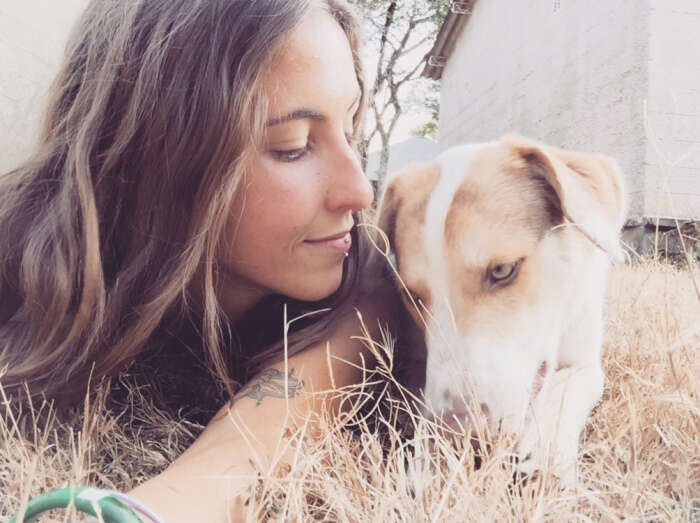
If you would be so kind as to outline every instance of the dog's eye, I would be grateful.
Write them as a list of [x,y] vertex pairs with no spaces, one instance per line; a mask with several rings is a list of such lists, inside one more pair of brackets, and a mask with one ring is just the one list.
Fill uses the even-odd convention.
[[488,271],[489,280],[495,284],[504,283],[511,280],[516,276],[522,261],[518,259],[518,261],[496,265],[490,268]]

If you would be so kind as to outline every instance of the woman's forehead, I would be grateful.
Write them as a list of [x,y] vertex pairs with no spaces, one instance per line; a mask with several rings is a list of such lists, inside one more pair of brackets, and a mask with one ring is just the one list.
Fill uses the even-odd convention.
[[347,37],[341,27],[329,13],[322,9],[312,9],[304,18],[277,54],[265,76],[264,86],[269,103],[269,119],[283,118],[287,113],[300,107],[315,109],[320,105],[343,103],[352,103],[359,91],[359,85],[354,66],[353,53]]

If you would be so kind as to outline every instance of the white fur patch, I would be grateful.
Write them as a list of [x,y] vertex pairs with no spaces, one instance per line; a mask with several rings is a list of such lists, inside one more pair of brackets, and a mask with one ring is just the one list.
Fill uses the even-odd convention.
[[[437,184],[430,197],[426,210],[424,244],[430,270],[430,279],[429,284],[434,297],[434,302],[439,310],[446,308],[451,309],[449,302],[449,293],[450,283],[447,277],[447,269],[445,253],[445,230],[446,218],[456,193],[470,171],[471,164],[478,153],[490,146],[498,146],[494,141],[489,143],[469,144],[449,149],[437,157],[436,161],[440,166],[440,177]],[[449,314],[447,326],[443,321],[438,321],[441,330],[449,327],[455,329],[454,318]]]

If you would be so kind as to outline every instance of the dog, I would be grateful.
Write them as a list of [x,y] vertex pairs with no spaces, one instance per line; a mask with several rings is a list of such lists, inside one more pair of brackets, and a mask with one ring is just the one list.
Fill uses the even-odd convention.
[[451,426],[461,426],[470,420],[470,404],[481,408],[490,428],[514,435],[517,471],[527,474],[550,465],[564,486],[576,485],[578,441],[590,412],[602,396],[605,378],[601,363],[604,297],[611,259],[620,258],[619,236],[627,211],[627,199],[620,168],[612,158],[554,148],[517,135],[507,135],[496,142],[463,145],[449,149],[429,163],[409,166],[389,177],[378,207],[377,226],[385,232],[395,258],[402,300],[423,336],[426,352],[424,394],[425,404]]

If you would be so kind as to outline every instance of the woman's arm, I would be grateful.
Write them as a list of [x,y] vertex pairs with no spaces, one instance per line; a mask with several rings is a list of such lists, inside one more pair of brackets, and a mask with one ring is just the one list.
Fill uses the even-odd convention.
[[[362,380],[362,365],[372,366],[372,356],[362,341],[353,338],[363,335],[360,319],[352,312],[342,319],[327,343],[321,343],[289,358],[285,367],[284,362],[266,368],[241,389],[234,400],[219,411],[196,441],[165,471],[133,490],[131,494],[148,505],[169,523],[183,521],[231,521],[243,515],[242,496],[235,496],[254,483],[257,470],[265,470],[279,458],[279,451],[285,444],[285,430],[295,428],[310,414],[330,405],[317,393],[331,389],[357,383]],[[374,292],[359,307],[374,340],[380,340],[376,321],[391,322],[394,315],[391,292]]]

